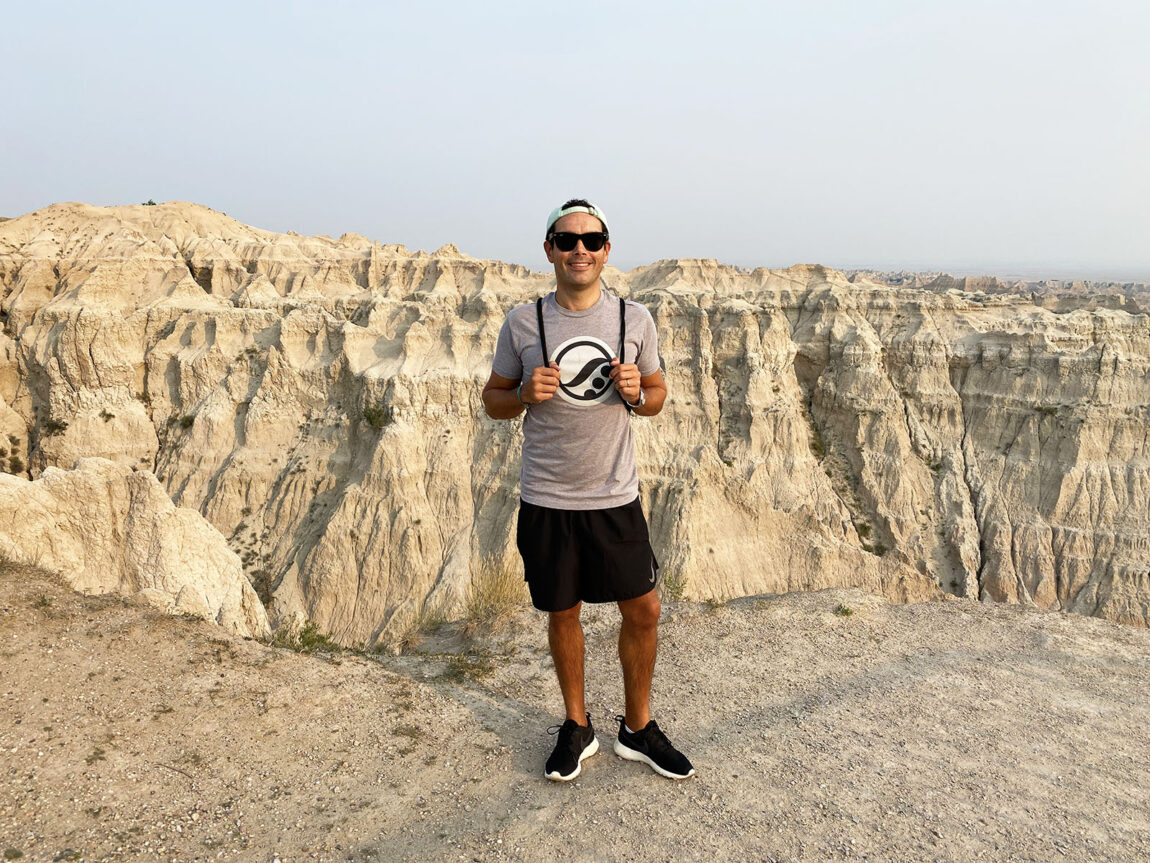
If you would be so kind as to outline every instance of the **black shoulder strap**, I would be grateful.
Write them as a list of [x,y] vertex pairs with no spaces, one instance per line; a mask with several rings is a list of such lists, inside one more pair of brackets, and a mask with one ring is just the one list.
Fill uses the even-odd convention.
[[549,357],[546,340],[543,315],[543,298],[539,297],[536,302],[538,326],[543,356],[543,365],[549,365]]
[[[549,355],[547,346],[543,313],[543,305],[544,297],[539,297],[536,302],[537,319],[544,364],[549,364]],[[626,330],[626,304],[624,298],[620,297],[619,302],[620,326],[620,337],[618,355],[620,362],[625,362]]]
[[620,320],[620,342],[618,356],[620,363],[625,363],[626,325],[625,317],[626,313],[625,300],[621,297],[619,298]]

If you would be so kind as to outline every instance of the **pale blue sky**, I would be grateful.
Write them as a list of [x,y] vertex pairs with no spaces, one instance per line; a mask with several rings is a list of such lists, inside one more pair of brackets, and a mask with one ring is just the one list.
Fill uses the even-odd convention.
[[625,268],[667,257],[709,257],[744,266],[826,265],[1150,279],[1150,7],[1146,0],[1004,0],[598,3],[237,2],[41,2],[6,3],[0,44],[5,70],[0,99],[0,215],[13,216],[65,199],[101,204],[190,199],[262,228],[337,235],[345,231],[429,250],[451,241],[467,253],[546,269],[540,236],[547,211],[570,196],[587,196],[612,219],[612,262]]

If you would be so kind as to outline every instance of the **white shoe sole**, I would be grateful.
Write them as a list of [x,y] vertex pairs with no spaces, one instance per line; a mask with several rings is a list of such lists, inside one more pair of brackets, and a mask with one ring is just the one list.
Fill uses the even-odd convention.
[[597,737],[593,737],[591,741],[580,755],[576,768],[570,775],[564,776],[557,772],[545,773],[545,777],[550,780],[565,782],[573,780],[579,776],[581,772],[581,766],[583,760],[592,756],[598,752],[599,748]]
[[696,773],[693,767],[687,774],[679,774],[673,773],[661,767],[646,755],[623,744],[620,740],[616,739],[613,749],[616,755],[627,760],[645,763],[659,775],[674,780],[681,780],[691,777]]

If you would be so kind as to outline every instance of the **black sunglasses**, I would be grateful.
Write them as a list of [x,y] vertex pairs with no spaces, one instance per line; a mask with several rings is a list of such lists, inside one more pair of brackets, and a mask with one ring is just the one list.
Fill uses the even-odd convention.
[[603,248],[608,239],[607,232],[593,232],[580,234],[569,232],[553,232],[548,239],[559,251],[569,252],[574,250],[577,243],[581,241],[585,249],[589,252],[596,252]]

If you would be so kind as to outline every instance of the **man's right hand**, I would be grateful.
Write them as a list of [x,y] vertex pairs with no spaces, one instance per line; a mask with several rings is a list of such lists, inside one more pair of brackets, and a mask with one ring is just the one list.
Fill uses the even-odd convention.
[[552,362],[549,366],[536,367],[533,371],[531,377],[523,384],[521,392],[521,400],[528,405],[533,405],[551,399],[560,385],[560,368],[557,363]]

